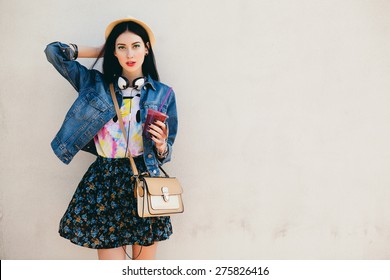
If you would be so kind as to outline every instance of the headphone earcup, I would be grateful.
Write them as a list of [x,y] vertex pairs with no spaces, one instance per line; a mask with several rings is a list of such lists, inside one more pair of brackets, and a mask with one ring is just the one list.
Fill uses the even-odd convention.
[[121,75],[118,79],[118,87],[122,90],[123,90],[129,87],[129,81],[127,80],[128,79],[122,76]]
[[138,90],[140,90],[142,86],[143,86],[145,82],[145,78],[144,77],[140,77],[138,78],[132,81],[134,82],[132,83],[134,88]]

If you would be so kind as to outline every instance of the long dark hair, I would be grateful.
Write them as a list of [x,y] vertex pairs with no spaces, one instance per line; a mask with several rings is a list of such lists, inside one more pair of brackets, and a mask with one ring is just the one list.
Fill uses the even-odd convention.
[[[144,28],[135,22],[130,21],[128,22],[123,22],[115,26],[109,35],[103,48],[102,52],[99,57],[101,57],[104,52],[103,69],[103,73],[104,77],[108,83],[115,82],[122,73],[122,68],[120,65],[118,60],[114,54],[115,48],[115,43],[117,38],[124,32],[129,31],[141,37],[145,45],[148,49],[148,54],[145,58],[142,67],[143,76],[144,75],[147,77],[149,74],[151,78],[159,82],[159,75],[157,69],[154,55],[150,41],[147,33]],[[99,58],[95,61],[92,67],[93,68],[99,59]]]

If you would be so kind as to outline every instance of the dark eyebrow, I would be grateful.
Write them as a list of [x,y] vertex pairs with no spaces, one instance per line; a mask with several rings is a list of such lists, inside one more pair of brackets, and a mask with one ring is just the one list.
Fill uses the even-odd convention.
[[[133,43],[132,44],[132,45],[136,44],[140,44],[142,43],[138,41]],[[117,45],[127,45],[124,43],[117,43]]]

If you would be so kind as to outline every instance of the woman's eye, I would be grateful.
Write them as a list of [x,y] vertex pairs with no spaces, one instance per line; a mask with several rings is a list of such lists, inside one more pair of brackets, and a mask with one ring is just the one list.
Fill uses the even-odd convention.
[[138,44],[132,46],[135,48],[139,48],[141,46]]
[[125,46],[118,46],[119,51],[120,50],[124,50],[125,48]]

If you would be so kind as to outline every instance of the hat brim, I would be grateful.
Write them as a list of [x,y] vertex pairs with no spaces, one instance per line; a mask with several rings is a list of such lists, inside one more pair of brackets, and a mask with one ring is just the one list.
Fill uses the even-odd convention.
[[139,20],[132,17],[127,17],[122,19],[116,20],[110,23],[107,27],[105,33],[105,39],[107,40],[108,37],[115,26],[123,22],[134,22],[138,24],[143,27],[146,31],[149,37],[150,42],[153,47],[155,44],[155,38],[153,33],[150,27],[145,23]]

